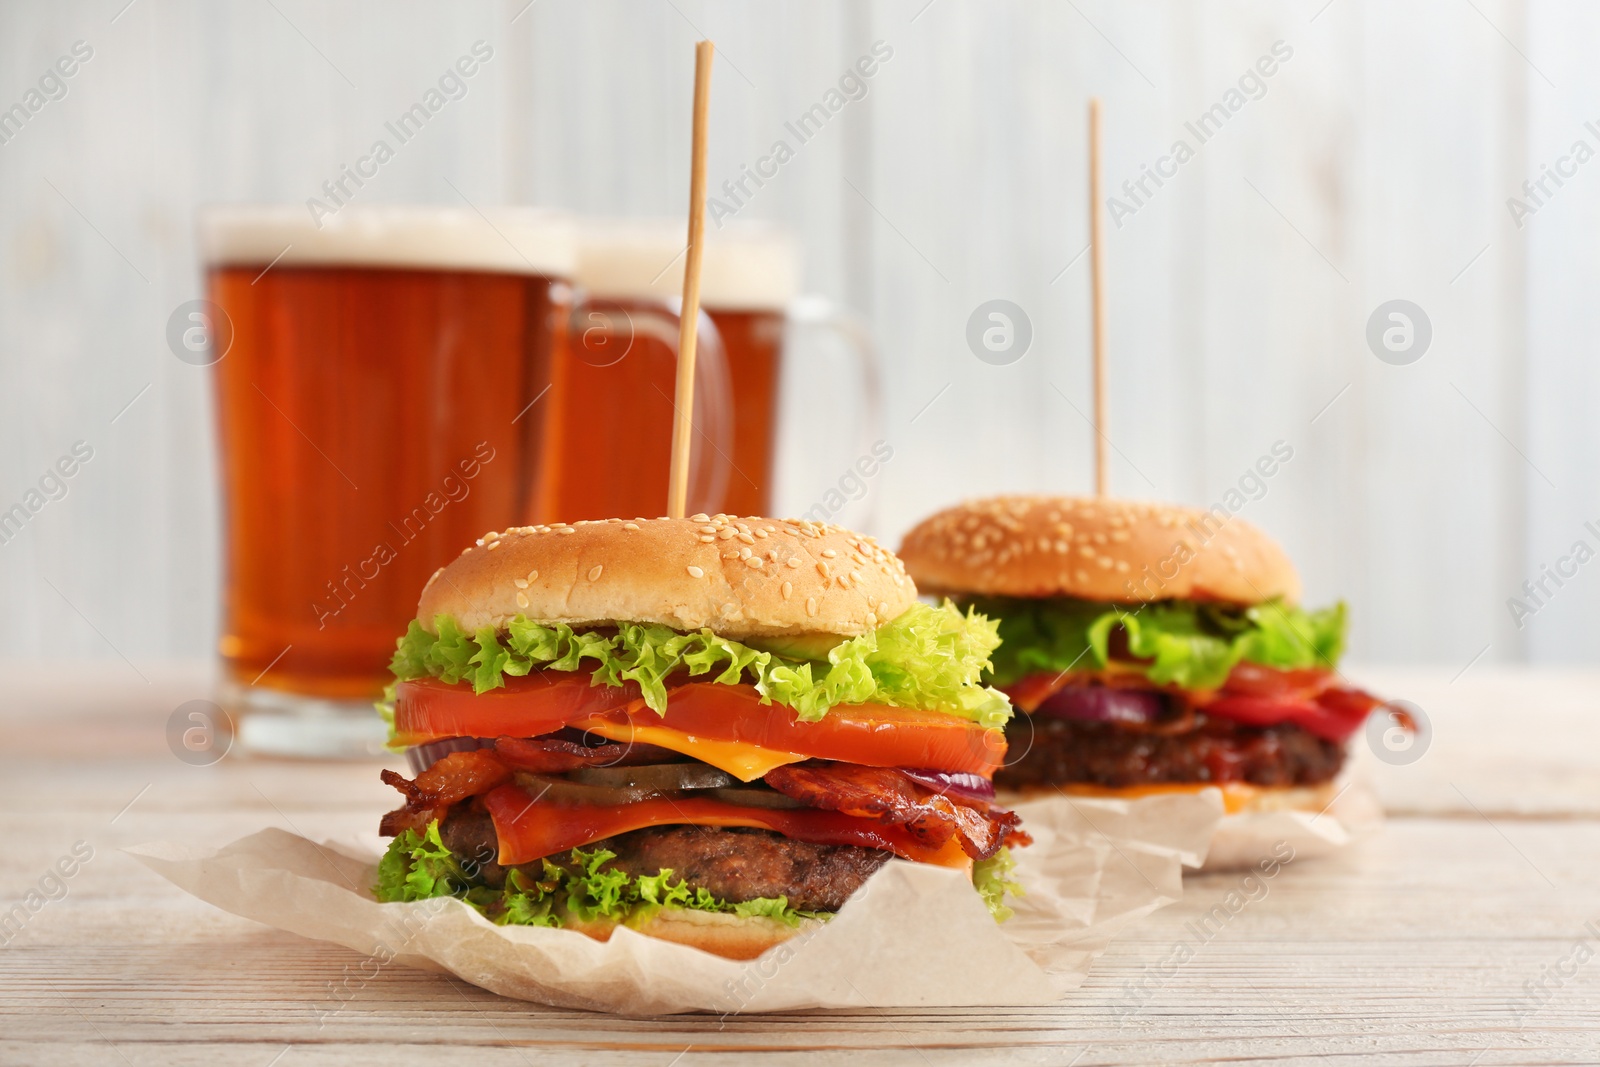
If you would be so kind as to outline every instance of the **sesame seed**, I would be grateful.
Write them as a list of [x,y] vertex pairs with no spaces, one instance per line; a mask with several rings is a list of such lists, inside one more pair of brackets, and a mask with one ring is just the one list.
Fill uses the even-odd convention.
[[496,541],[492,541],[487,544],[486,550],[493,550],[499,547],[500,543],[497,539]]
[[755,537],[764,539],[764,538],[768,537],[768,529],[759,529],[754,532]]
[[763,566],[763,561],[760,557],[752,556],[745,560],[746,564],[752,568],[759,568]]
[[792,582],[786,581],[782,583],[781,592],[784,599],[787,600],[791,598],[793,590]]
[[799,568],[802,564],[800,557],[790,557],[785,563],[791,568]]
[[704,577],[704,571],[698,566],[691,565],[687,567],[687,573],[692,577],[698,579]]
[[710,517],[703,513],[699,513],[690,517],[691,521],[702,523],[710,521]]
[[591,582],[597,580],[600,576],[603,570],[603,565],[595,565],[588,573],[588,578]]
[[822,549],[821,555],[826,558],[834,558],[837,556],[837,552],[831,548]]
[[731,550],[722,554],[722,558],[726,560],[734,560],[740,558],[737,551]]
[[624,529],[632,531],[636,531],[640,529],[639,524],[630,521],[622,524]]
[[808,615],[813,616],[817,613],[817,602],[815,597],[807,598],[806,607],[806,611]]
[[528,582],[531,583],[537,580],[539,573],[537,570],[530,570],[527,577]]
[[818,562],[816,565],[817,570],[823,579],[826,580],[830,577],[828,564],[824,562]]
[[515,601],[518,607],[525,609],[529,607],[529,601],[525,593],[518,592],[515,597]]
[[737,558],[742,559],[747,559],[751,558],[753,554],[750,548],[746,547],[739,550],[737,554]]
[[518,589],[526,589],[529,584],[528,580],[524,578],[515,578],[513,581],[513,585]]
[[576,532],[575,528],[570,526],[558,527],[556,532],[563,534],[571,534]]
[[716,539],[714,536],[708,535],[701,535],[698,540],[703,543],[714,543]]
[[700,532],[704,534],[715,534],[718,528],[716,526],[707,524],[700,527]]
[[747,545],[754,544],[755,540],[754,536],[748,532],[744,531],[740,531],[737,535],[739,540]]
[[738,531],[731,527],[725,527],[719,531],[718,536],[720,539],[725,540],[738,536]]

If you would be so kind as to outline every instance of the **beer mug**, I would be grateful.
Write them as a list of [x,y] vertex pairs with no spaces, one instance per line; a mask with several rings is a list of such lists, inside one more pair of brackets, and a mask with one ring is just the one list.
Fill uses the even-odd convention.
[[[706,483],[714,499],[690,510],[769,516],[782,505],[816,520],[839,521],[842,510],[812,496],[833,479],[831,472],[871,455],[882,423],[878,362],[866,325],[825,298],[799,295],[800,264],[797,243],[785,229],[762,223],[734,223],[707,231],[702,261],[701,304],[721,339],[731,406],[729,466],[720,495],[714,482]],[[680,220],[591,220],[579,224],[576,281],[597,303],[624,308],[660,303],[678,307],[686,255],[686,227]],[[583,518],[634,512],[649,483],[631,486],[622,456],[596,479],[586,479],[577,467],[565,467],[551,488],[561,512]],[[803,363],[793,357],[799,347],[824,334],[837,341],[861,386],[849,392],[858,405],[809,403],[827,377],[819,372],[820,347]],[[789,420],[806,424],[793,438],[811,446],[801,451],[806,459],[786,465],[830,471],[827,478],[781,502],[776,491],[782,470],[780,440],[786,390],[802,407]],[[653,393],[670,396],[670,367],[662,363]],[[854,457],[825,457],[827,452],[842,452],[841,444],[854,450]],[[855,515],[851,521],[869,525],[871,516]],[[819,448],[814,443],[820,439],[838,443]],[[618,422],[638,414],[617,412]]]
[[[387,663],[429,576],[489,529],[584,517],[560,512],[552,470],[584,464],[583,454],[566,452],[583,367],[610,357],[573,328],[609,311],[574,293],[575,231],[569,218],[526,208],[479,213],[450,207],[348,207],[318,222],[296,207],[234,207],[203,210],[198,229],[208,281],[224,527],[220,702],[235,721],[242,749],[275,754],[334,757],[378,752],[384,730],[371,705],[388,681]],[[703,506],[728,470],[727,395],[721,343],[709,321],[701,321],[695,490]],[[629,329],[676,354],[677,314],[658,302],[629,309]],[[659,514],[668,493],[664,465],[650,507],[629,514]]]

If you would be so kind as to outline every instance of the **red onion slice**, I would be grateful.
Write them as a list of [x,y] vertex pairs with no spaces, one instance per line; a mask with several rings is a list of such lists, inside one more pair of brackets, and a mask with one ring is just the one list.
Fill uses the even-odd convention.
[[[674,751],[657,746],[638,742],[621,744],[575,728],[564,729],[527,740],[536,741],[553,740],[567,743],[569,750],[580,752],[584,749],[604,748],[611,751],[599,766],[623,766],[654,763],[682,762],[688,758]],[[406,750],[406,756],[413,775],[419,774],[449,753],[496,748],[496,738],[457,737],[430,741]]]
[[901,769],[900,774],[938,793],[951,793],[978,800],[991,801],[996,797],[992,781],[972,772],[946,772],[916,769]]
[[1168,706],[1165,694],[1156,691],[1095,686],[1069,686],[1060,690],[1039,704],[1032,714],[1094,722],[1139,725],[1154,722],[1162,716]]

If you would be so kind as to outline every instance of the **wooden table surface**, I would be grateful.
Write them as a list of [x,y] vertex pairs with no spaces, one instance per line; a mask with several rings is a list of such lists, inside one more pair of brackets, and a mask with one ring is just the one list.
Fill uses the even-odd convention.
[[[316,765],[229,757],[213,767],[186,766],[167,748],[166,721],[178,704],[208,695],[203,670],[146,670],[148,685],[120,667],[7,668],[0,719],[10,740],[0,885],[0,915],[35,891],[51,899],[0,945],[0,1064],[541,1064],[564,1062],[669,1066],[744,1062],[760,1050],[771,1063],[1277,1064],[1317,1059],[1340,1064],[1600,1064],[1600,948],[1600,673],[1495,670],[1478,664],[1452,683],[1449,671],[1352,670],[1378,690],[1414,701],[1433,722],[1432,744],[1415,763],[1389,766],[1356,744],[1392,814],[1385,832],[1335,857],[1292,863],[1207,940],[1189,925],[1242,885],[1239,874],[1192,876],[1183,901],[1154,915],[1115,942],[1081,989],[1053,1008],[809,1012],[769,1016],[616,1018],[505,1000],[454,979],[370,963],[354,953],[240,920],[185,895],[117,849],[154,838],[220,845],[268,824],[335,840],[370,832],[393,799],[372,765]],[[47,873],[75,850],[93,855],[59,882]]]

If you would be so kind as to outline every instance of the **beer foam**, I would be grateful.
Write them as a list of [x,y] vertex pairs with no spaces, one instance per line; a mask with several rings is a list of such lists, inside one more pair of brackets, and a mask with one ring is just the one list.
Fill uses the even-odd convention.
[[[592,296],[616,299],[670,299],[681,298],[687,239],[685,221],[660,220],[584,220],[578,225],[576,282]],[[702,263],[701,302],[708,309],[745,310],[782,310],[798,293],[800,273],[799,248],[791,233],[782,227],[759,223],[732,223],[717,231],[708,228]]]
[[466,207],[411,205],[350,205],[320,220],[313,220],[305,208],[288,205],[203,207],[198,220],[199,248],[206,265],[339,265],[479,271],[571,277],[576,263],[575,229],[572,220],[555,212],[521,207],[485,209],[483,214]]

